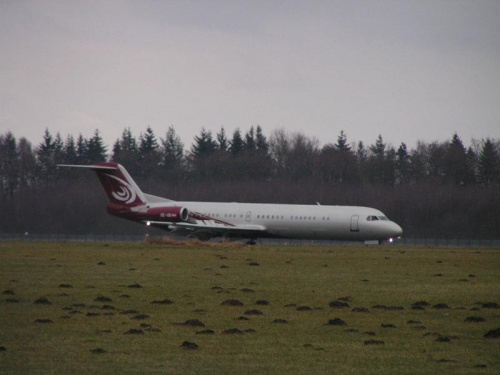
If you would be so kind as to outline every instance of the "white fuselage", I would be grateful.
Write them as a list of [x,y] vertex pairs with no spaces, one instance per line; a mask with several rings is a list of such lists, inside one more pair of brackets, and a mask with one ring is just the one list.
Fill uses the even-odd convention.
[[[385,240],[402,235],[402,228],[395,223],[388,220],[382,212],[373,208],[353,206],[290,205],[286,204],[261,204],[239,203],[201,202],[175,202],[176,205],[185,207],[191,212],[195,212],[226,223],[237,226],[260,226],[271,236],[290,238],[363,241],[368,240]],[[374,217],[378,220],[367,220]]]

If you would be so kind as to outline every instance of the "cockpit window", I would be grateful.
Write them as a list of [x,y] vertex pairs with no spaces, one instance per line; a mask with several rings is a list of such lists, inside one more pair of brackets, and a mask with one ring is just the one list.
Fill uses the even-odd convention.
[[379,216],[378,218],[381,220],[385,221],[389,221],[389,219],[385,216]]
[[376,221],[380,219],[376,216],[368,216],[367,219],[367,221]]

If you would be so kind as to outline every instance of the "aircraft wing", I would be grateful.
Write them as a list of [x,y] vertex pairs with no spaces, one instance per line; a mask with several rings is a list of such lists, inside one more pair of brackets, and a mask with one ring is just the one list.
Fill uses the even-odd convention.
[[234,236],[254,236],[259,233],[265,232],[266,228],[260,225],[226,225],[217,223],[212,221],[210,222],[203,221],[195,223],[183,222],[179,222],[149,221],[145,221],[145,223],[153,226],[164,227],[166,226],[169,231],[182,231],[190,233],[195,236],[197,232],[206,234],[208,233],[212,233],[211,237],[215,237],[223,235]]

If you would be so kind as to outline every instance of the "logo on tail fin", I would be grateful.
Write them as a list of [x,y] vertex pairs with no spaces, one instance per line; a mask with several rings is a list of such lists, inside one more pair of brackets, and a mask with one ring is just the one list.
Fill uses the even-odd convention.
[[126,204],[132,204],[136,199],[137,195],[134,189],[130,184],[123,180],[117,177],[110,174],[106,174],[106,176],[112,178],[120,183],[119,190],[111,192],[112,196],[117,200]]

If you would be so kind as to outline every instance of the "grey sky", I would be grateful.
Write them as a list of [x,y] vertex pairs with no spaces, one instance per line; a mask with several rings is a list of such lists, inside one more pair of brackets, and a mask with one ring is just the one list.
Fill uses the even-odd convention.
[[0,0],[0,134],[10,129],[18,137],[25,136],[37,145],[46,126],[54,133],[90,136],[98,127],[109,146],[129,126],[137,137],[148,125],[162,138],[168,126],[173,124],[185,143],[190,144],[203,125],[215,133],[223,125],[230,134],[237,126],[245,132],[252,125],[261,125],[267,135],[274,129],[282,127],[317,137],[321,143],[334,142],[342,128],[350,141],[374,142],[379,133],[396,147],[403,140],[413,147],[419,139],[428,141],[449,139],[455,130],[467,144],[471,138],[500,137],[500,2],[483,0],[353,1],[207,1],[50,1]]

